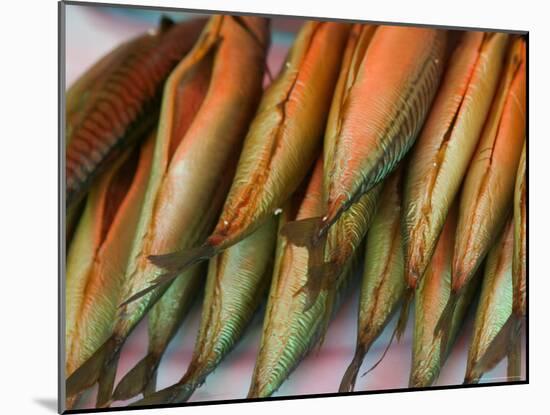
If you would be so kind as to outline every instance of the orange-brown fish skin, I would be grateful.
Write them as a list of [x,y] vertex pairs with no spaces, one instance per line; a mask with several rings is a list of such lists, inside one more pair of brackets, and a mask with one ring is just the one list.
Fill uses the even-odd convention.
[[[127,47],[120,48],[121,56],[116,63],[104,69],[98,81],[91,86],[86,98],[90,102],[80,103],[85,114],[77,117],[71,109],[69,113],[69,130],[68,145],[66,149],[66,201],[68,208],[78,202],[88,190],[93,180],[124,148],[133,145],[145,134],[153,128],[158,118],[159,99],[165,79],[176,64],[192,47],[204,24],[203,19],[174,25],[152,34],[146,34],[136,39]],[[68,103],[78,102],[75,98],[71,98]]]
[[[229,246],[253,231],[265,218],[282,205],[299,185],[314,162],[321,144],[321,140],[345,43],[350,26],[342,23],[322,22],[308,22],[303,28],[295,45],[297,49],[305,48],[302,59],[295,63],[286,63],[278,77],[265,93],[246,140],[233,185],[215,230],[208,240],[208,244],[219,249]],[[269,140],[270,146],[265,145],[266,135]],[[293,57],[292,50],[287,62]]]
[[438,86],[442,72],[446,40],[446,32],[442,30],[382,26],[377,29],[367,49],[353,88],[348,95],[346,113],[336,147],[336,154],[326,176],[330,177],[327,212],[323,219],[319,234],[323,234],[346,209],[391,172],[413,144],[426,116]]
[[453,279],[452,288],[454,293],[458,293],[475,272],[489,249],[492,242],[504,224],[513,199],[515,175],[519,163],[526,130],[526,72],[525,45],[522,39],[516,39],[512,45],[503,76],[481,139],[464,182],[460,204],[459,217],[453,263]]
[[415,287],[418,279],[422,277],[429,263],[449,209],[458,192],[477,144],[498,83],[505,56],[508,35],[504,33],[485,33],[471,31],[463,34],[451,57],[441,85],[421,134],[411,152],[406,176],[403,229],[406,249],[406,273],[410,288]]

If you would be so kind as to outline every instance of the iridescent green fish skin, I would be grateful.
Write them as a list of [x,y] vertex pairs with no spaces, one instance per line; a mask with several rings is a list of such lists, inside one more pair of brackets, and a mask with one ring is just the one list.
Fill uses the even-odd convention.
[[[275,263],[262,334],[261,343],[248,395],[249,398],[268,397],[276,391],[292,371],[324,335],[328,321],[332,315],[349,280],[352,260],[345,266],[336,284],[321,292],[312,305],[305,310],[308,300],[307,293],[302,289],[307,280],[309,259],[307,248],[293,245],[284,236],[279,235],[275,257]],[[317,163],[303,198],[288,203],[283,212],[280,225],[296,219],[318,216],[321,211],[322,201],[321,197],[322,187],[322,158]]]
[[403,169],[399,168],[385,181],[377,211],[367,235],[366,246],[365,265],[362,280],[359,303],[357,344],[354,357],[343,378],[340,387],[340,392],[349,392],[354,390],[357,375],[364,358],[370,347],[382,332],[401,302],[405,288],[405,284],[401,227],[402,200],[401,185]]
[[254,314],[263,300],[271,279],[273,268],[273,260],[277,235],[277,217],[273,216],[251,235],[210,260],[200,327],[193,356],[186,373],[179,382],[155,393],[134,404],[137,405],[147,405],[185,402],[239,341],[243,335]]
[[422,132],[412,150],[408,165],[404,189],[404,242],[406,251],[406,273],[409,286],[413,289],[426,270],[432,256],[448,212],[458,192],[477,144],[496,89],[506,53],[508,35],[503,33],[472,32],[464,32],[454,51]]
[[[479,303],[475,319],[473,335],[469,350],[465,379],[465,383],[477,383],[485,372],[491,369],[506,354],[502,352],[501,357],[485,356],[490,346],[501,331],[511,315],[513,298],[512,270],[514,237],[514,229],[513,220],[509,220],[500,237],[490,251],[485,266],[483,281]],[[491,361],[489,365],[485,365],[486,361]]]
[[415,293],[415,309],[413,343],[412,360],[409,382],[409,387],[424,387],[431,386],[437,379],[462,325],[468,308],[477,290],[479,279],[475,278],[471,280],[458,300],[450,321],[445,326],[442,330],[436,332],[435,328],[444,310],[451,293],[451,265],[456,227],[456,203],[449,213],[445,224],[429,266]]

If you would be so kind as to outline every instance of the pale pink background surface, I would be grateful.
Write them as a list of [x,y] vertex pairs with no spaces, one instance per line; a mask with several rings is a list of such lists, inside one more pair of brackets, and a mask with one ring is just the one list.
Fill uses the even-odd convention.
[[[155,26],[160,14],[149,11],[133,15],[120,10],[80,6],[67,6],[66,27],[66,81],[68,86],[97,59],[121,42]],[[337,392],[340,380],[353,355],[356,336],[358,290],[358,286],[340,308],[330,326],[322,347],[313,351],[295,370],[274,396],[286,396]],[[222,400],[244,398],[248,391],[260,340],[263,312],[263,308],[255,317],[244,338],[207,379],[204,385],[195,392],[189,401]],[[376,390],[402,388],[407,388],[411,358],[412,312],[407,331],[400,343],[393,343],[383,361],[373,372],[357,381],[356,390]],[[159,369],[158,388],[163,388],[177,382],[185,371],[190,360],[199,323],[201,305],[197,302],[167,350]],[[435,385],[453,385],[462,384],[470,335],[472,330],[472,309],[470,315]],[[269,61],[269,65],[273,74],[277,73],[295,33],[303,20],[275,18],[272,24],[273,33]],[[117,381],[145,355],[147,346],[147,327],[144,319],[127,341],[120,360]],[[395,317],[372,347],[363,365],[362,373],[377,361],[388,342],[395,323]],[[481,383],[506,381],[506,361],[502,361],[498,366],[484,376]],[[95,389],[84,396],[80,407],[93,407]],[[189,18],[189,15],[171,13],[176,19]],[[128,402],[115,402],[112,406],[122,406]],[[521,376],[525,376],[525,368],[523,364]]]

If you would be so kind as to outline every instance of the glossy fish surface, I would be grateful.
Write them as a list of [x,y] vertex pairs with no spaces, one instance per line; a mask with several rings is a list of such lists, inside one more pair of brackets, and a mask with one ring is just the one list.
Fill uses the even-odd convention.
[[79,202],[86,193],[95,178],[124,149],[134,145],[155,126],[158,119],[161,92],[166,78],[177,63],[193,46],[204,24],[204,20],[195,20],[174,25],[165,18],[157,31],[142,35],[122,45],[99,61],[96,65],[70,88],[67,94],[66,203],[68,208]]
[[350,392],[354,390],[356,378],[364,358],[371,346],[381,333],[398,307],[405,291],[405,283],[401,229],[402,199],[401,183],[403,170],[399,168],[385,181],[376,214],[367,234],[366,245],[365,263],[359,301],[358,330],[356,349],[354,357],[345,373],[340,386],[340,392]]
[[293,45],[278,76],[264,93],[257,112],[248,132],[230,191],[215,229],[203,245],[186,252],[152,256],[152,262],[168,270],[182,269],[196,262],[209,258],[250,234],[278,209],[282,206],[303,180],[316,159],[321,148],[323,133],[346,39],[350,28],[348,24],[310,21],[304,24]]
[[410,287],[414,288],[426,270],[443,227],[448,212],[458,192],[477,144],[499,80],[505,57],[508,35],[500,33],[464,32],[450,60],[439,90],[422,131],[411,153],[406,176],[405,193],[404,231],[406,251],[406,273]]

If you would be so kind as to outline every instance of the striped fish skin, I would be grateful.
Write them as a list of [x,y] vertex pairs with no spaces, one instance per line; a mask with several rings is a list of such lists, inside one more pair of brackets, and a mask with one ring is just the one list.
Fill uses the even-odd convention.
[[[514,228],[513,221],[509,220],[497,242],[491,249],[486,262],[479,303],[475,319],[473,335],[469,350],[465,379],[465,383],[477,383],[485,371],[491,369],[483,364],[484,356],[492,343],[504,326],[512,312],[512,264],[513,260]],[[499,359],[491,363],[493,367],[497,363]]]
[[277,217],[273,216],[251,235],[210,260],[199,332],[196,342],[193,357],[186,372],[179,382],[138,401],[133,405],[147,405],[185,402],[232,349],[243,336],[248,325],[264,298],[270,282],[273,268],[273,260],[277,235]]
[[[447,34],[443,30],[382,26],[377,28],[368,45],[346,100],[346,108],[331,163],[326,170],[325,177],[329,180],[327,211],[318,234],[323,234],[358,198],[384,179],[395,167],[413,144],[426,116],[438,86],[441,75]],[[397,49],[401,53],[393,53]]]
[[136,144],[142,136],[153,128],[158,119],[158,110],[162,88],[166,78],[177,63],[193,46],[204,24],[204,20],[198,20],[162,27],[153,34],[145,34],[121,46],[105,57],[69,91],[67,98],[66,195],[66,201],[68,208],[78,202],[88,190],[94,179],[124,149]]
[[453,263],[453,292],[457,293],[475,272],[489,249],[492,242],[504,225],[509,209],[513,202],[514,183],[526,132],[525,118],[526,110],[526,76],[525,43],[521,38],[516,38],[510,47],[502,77],[479,143],[464,182],[460,203],[460,209]]
[[475,150],[496,89],[503,65],[508,38],[507,34],[499,33],[465,32],[454,51],[424,127],[411,153],[405,186],[404,238],[406,250],[406,273],[410,287],[414,288],[424,273],[434,252],[438,237],[444,225],[447,214],[457,194]]
[[429,266],[415,293],[415,311],[412,358],[409,387],[424,387],[431,386],[437,379],[444,363],[452,348],[464,320],[468,307],[472,300],[479,285],[479,277],[471,280],[458,300],[448,325],[442,330],[436,333],[435,328],[444,310],[451,293],[451,265],[457,219],[457,207],[456,202],[448,216]]
[[[210,232],[216,220],[230,185],[237,155],[262,91],[262,82],[266,48],[269,42],[268,21],[262,18],[248,17],[242,18],[257,37],[253,37],[229,16],[216,16],[211,19],[193,50],[178,65],[166,82],[158,133],[151,175],[126,274],[123,297],[126,299],[150,286],[155,286],[137,301],[123,303],[117,310],[111,336],[68,380],[68,396],[99,381],[98,406],[109,405],[118,355],[126,338],[168,287],[171,280],[157,287],[152,281],[163,274],[146,259],[150,253],[182,249],[196,244]],[[206,93],[202,98],[198,109],[183,106],[176,112],[179,100],[193,84],[188,85],[187,78],[197,76],[194,69],[205,60],[211,65],[211,75]],[[190,116],[192,121],[185,125],[184,119]],[[174,131],[181,133],[174,138]],[[258,46],[258,38],[264,46]],[[174,140],[180,143],[174,146]]]
[[525,141],[519,165],[516,180],[514,194],[514,243],[513,266],[514,307],[514,313],[518,316],[526,316],[526,287],[527,271],[526,267],[527,261],[527,248],[526,244],[527,240],[527,197],[526,192],[527,188],[526,175],[526,143]]
[[341,60],[350,26],[342,23],[309,21],[304,25],[287,57],[279,75],[265,92],[256,115],[246,138],[234,181],[224,207],[223,212],[213,233],[207,240],[209,245],[222,249],[240,240],[260,225],[262,221],[283,205],[288,198],[298,187],[315,161],[322,144],[322,137]]
[[[351,261],[345,269],[336,286],[321,292],[313,304],[304,312],[308,299],[306,294],[302,289],[306,282],[309,261],[307,248],[293,245],[279,233],[275,257],[274,271],[267,304],[260,347],[249,391],[248,398],[268,397],[274,393],[299,363],[315,346],[324,335],[329,320],[337,306],[343,291],[349,281]],[[293,220],[316,216],[321,212],[322,200],[322,160],[319,158],[303,197],[295,197],[284,207],[280,222],[280,227]]]
[[401,229],[402,197],[401,185],[403,169],[399,168],[385,181],[378,207],[371,226],[367,234],[366,242],[365,267],[363,272],[359,303],[357,342],[355,355],[342,380],[340,387],[340,392],[350,392],[354,390],[357,375],[365,356],[374,342],[382,332],[393,314],[397,310],[405,291],[405,283]]

